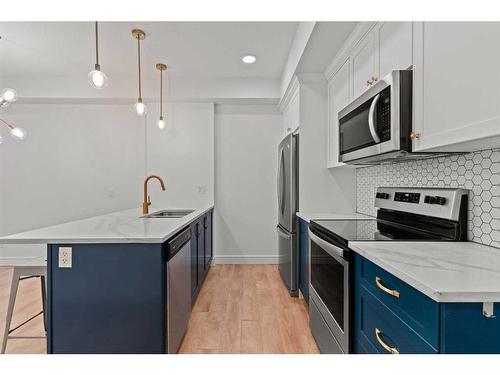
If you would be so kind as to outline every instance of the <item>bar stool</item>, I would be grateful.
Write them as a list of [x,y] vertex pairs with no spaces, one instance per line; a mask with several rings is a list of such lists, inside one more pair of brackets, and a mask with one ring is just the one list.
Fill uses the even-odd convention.
[[[1,353],[4,354],[6,349],[8,339],[46,339],[47,324],[46,317],[46,280],[47,266],[45,257],[2,257],[0,260],[0,267],[4,267],[13,268],[13,273],[5,325],[1,349]],[[18,289],[19,282],[34,277],[39,277],[41,281],[42,311],[12,329],[10,328]],[[37,317],[43,313],[45,336],[11,336],[12,333]]]

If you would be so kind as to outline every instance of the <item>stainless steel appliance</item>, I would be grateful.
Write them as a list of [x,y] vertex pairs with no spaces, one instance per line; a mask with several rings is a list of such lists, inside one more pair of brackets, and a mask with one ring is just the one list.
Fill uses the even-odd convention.
[[166,325],[167,351],[172,354],[177,353],[186,331],[191,312],[191,232],[190,228],[186,228],[171,240],[167,242],[167,255],[166,276],[167,280],[166,297],[166,303],[167,307],[166,316],[167,323]]
[[383,162],[394,162],[403,160],[436,157],[445,153],[427,153],[412,152],[412,129],[412,70],[398,70],[391,73],[379,81],[339,112],[339,161],[351,164],[379,164]]
[[278,224],[277,228],[279,253],[279,270],[281,277],[292,296],[298,296],[298,262],[297,239],[297,225],[296,212],[298,208],[298,134],[288,134],[280,143],[278,149],[278,174],[277,183],[278,205]]
[[467,241],[467,191],[462,189],[382,187],[377,189],[374,206],[378,207],[376,220],[350,220],[346,221],[320,220],[311,221],[309,232],[311,257],[310,264],[310,327],[322,353],[351,353],[352,320],[351,316],[352,290],[351,286],[352,268],[352,253],[349,246],[355,241],[386,241],[390,240],[403,241]]

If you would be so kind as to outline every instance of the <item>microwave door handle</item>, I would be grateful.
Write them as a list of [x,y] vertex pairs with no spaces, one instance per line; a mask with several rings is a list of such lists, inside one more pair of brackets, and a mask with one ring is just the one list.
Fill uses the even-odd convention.
[[368,120],[369,129],[372,137],[374,139],[375,143],[380,143],[380,139],[376,131],[375,126],[376,106],[378,101],[380,97],[380,94],[377,94],[374,98],[370,106]]

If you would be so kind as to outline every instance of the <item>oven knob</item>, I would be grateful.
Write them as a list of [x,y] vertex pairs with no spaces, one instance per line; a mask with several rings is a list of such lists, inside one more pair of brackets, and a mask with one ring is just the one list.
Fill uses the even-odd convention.
[[445,197],[441,197],[437,196],[435,197],[436,199],[436,204],[440,205],[444,205],[446,203],[446,199]]
[[424,201],[424,203],[433,204],[437,203],[436,202],[436,197],[432,196],[425,196]]
[[376,193],[376,198],[381,199],[389,199],[389,194],[387,193]]

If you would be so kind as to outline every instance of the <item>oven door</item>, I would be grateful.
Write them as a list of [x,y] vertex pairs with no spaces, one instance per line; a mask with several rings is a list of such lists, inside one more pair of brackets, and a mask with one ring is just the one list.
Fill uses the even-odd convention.
[[349,262],[341,256],[344,254],[342,249],[320,238],[309,229],[310,247],[310,288],[311,298],[315,303],[323,318],[334,337],[344,353],[349,353],[350,340],[349,293]]
[[[408,71],[395,71],[385,77],[339,112],[339,150],[341,162],[347,162],[400,150],[400,116],[401,74],[405,74],[405,79],[412,72]],[[411,94],[405,87],[404,94],[409,95],[411,101]],[[405,109],[405,114],[408,109],[411,113],[411,107]],[[405,129],[409,124],[405,124]]]

